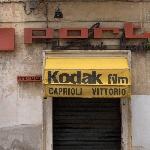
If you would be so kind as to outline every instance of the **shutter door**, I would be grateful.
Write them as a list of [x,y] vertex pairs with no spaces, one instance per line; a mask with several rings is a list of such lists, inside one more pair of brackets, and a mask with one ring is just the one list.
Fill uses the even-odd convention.
[[120,104],[120,100],[118,99],[91,99],[71,98],[54,98],[53,103],[53,145],[54,150],[121,150],[121,123]]

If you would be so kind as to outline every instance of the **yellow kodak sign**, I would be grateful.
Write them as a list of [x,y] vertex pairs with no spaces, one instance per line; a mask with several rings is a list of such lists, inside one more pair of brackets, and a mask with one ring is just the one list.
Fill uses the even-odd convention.
[[130,86],[92,86],[94,85],[88,86],[79,86],[71,85],[73,86],[63,85],[57,85],[49,86],[51,85],[46,85],[45,88],[46,95],[44,96],[57,97],[86,97],[93,98],[91,97],[100,98],[112,98],[129,97],[130,95]]
[[[65,67],[59,69],[58,66],[48,68],[48,67],[45,68],[44,73],[44,77],[43,81],[45,89],[45,96],[56,97],[109,97],[129,97],[131,93],[130,90],[131,81],[130,72],[127,64],[125,68],[125,65],[123,63],[118,66],[119,64],[118,63],[115,69],[114,64],[111,70],[111,66],[107,67],[107,65],[106,64],[104,69],[100,63],[99,66],[96,63],[94,67],[88,66],[88,64],[83,67],[83,63],[81,62],[82,65],[77,69],[74,64],[73,68],[69,67],[67,69],[67,64],[63,64],[66,65],[66,69],[63,68]],[[78,62],[81,61],[79,58]],[[114,63],[116,60],[113,62],[111,63]]]

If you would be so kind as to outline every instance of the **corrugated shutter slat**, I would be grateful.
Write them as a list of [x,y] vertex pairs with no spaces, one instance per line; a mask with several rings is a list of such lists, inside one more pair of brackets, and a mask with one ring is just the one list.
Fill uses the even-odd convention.
[[120,150],[121,148],[121,123],[120,104],[120,100],[118,99],[92,99],[70,98],[54,98],[53,105],[53,142],[54,150]]

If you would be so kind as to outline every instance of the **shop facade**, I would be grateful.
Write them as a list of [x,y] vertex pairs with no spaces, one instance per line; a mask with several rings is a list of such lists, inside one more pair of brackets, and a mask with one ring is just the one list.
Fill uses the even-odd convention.
[[[100,149],[111,150],[149,150],[150,144],[149,140],[150,136],[149,124],[150,122],[149,99],[150,83],[150,69],[149,60],[150,56],[149,33],[149,13],[150,5],[149,1],[136,2],[116,1],[64,1],[40,2],[33,5],[32,1],[28,2],[15,0],[10,2],[3,0],[0,4],[0,10],[2,13],[0,25],[0,90],[0,150],[10,150],[15,149],[24,150],[67,150],[71,149],[76,150]],[[58,9],[64,15],[56,19],[54,15]]]
[[[119,51],[119,50],[111,51],[113,50],[103,51],[82,51],[84,50],[74,51],[70,50],[68,51],[60,52],[44,51],[43,72],[44,95],[45,99],[44,109],[47,110],[44,114],[45,126],[43,136],[45,141],[50,141],[43,144],[46,149],[122,149],[131,149],[131,136],[130,132],[131,128],[130,110],[131,94],[131,73],[130,68],[131,56],[131,52],[126,50]],[[113,81],[112,75],[118,78]]]

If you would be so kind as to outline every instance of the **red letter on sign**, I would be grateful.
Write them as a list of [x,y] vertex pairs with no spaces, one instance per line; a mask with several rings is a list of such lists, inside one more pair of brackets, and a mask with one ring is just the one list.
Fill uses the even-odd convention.
[[50,28],[45,29],[41,28],[25,28],[24,31],[24,43],[27,44],[31,44],[34,38],[35,39],[51,39],[52,37],[53,30]]
[[113,32],[114,35],[115,33],[115,38],[119,38],[119,30],[121,29],[117,28],[94,28],[94,38],[99,39],[100,38],[104,38],[102,36],[104,31],[105,32]]
[[13,28],[0,28],[0,51],[13,51],[15,48],[15,29]]
[[64,39],[84,39],[88,38],[88,28],[61,28],[59,31],[59,38]]
[[125,23],[124,30],[125,28],[125,37],[129,39],[145,39],[150,38],[150,33],[145,33],[137,35],[138,34],[134,34],[134,30],[136,29],[140,29],[140,26],[136,26],[132,24],[134,23]]

